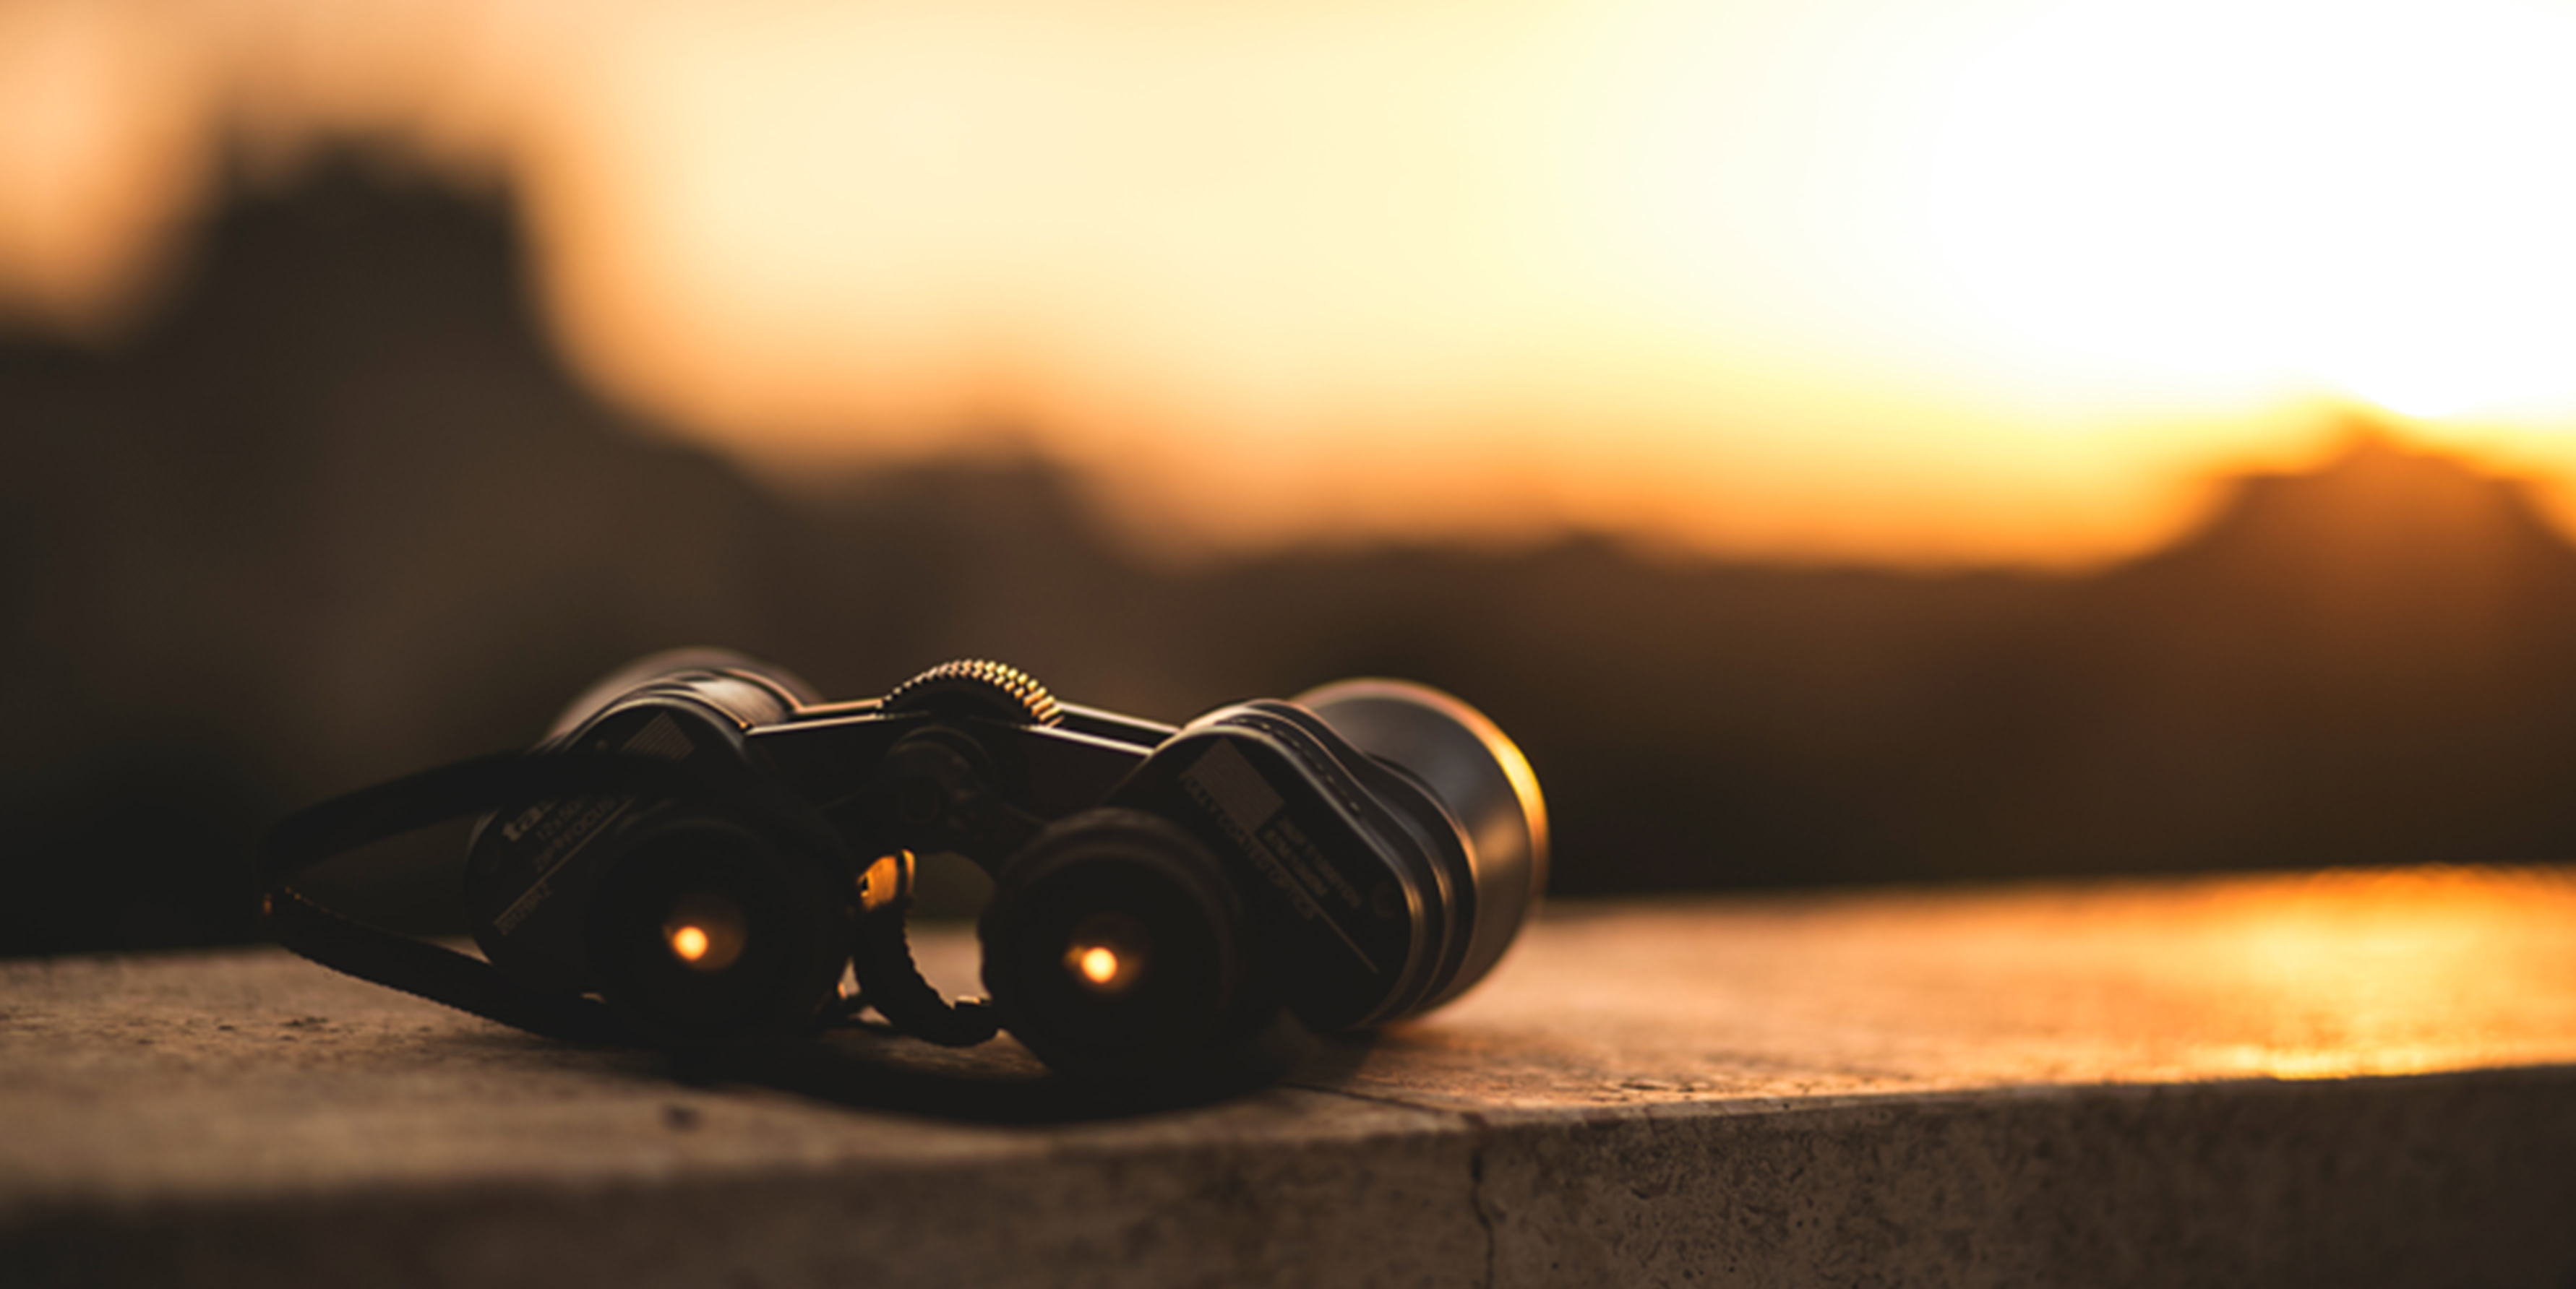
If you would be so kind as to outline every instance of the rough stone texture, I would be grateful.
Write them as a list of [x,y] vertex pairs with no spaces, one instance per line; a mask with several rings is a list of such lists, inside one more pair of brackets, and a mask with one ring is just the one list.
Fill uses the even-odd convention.
[[[835,1037],[825,1060],[714,1071],[532,1039],[264,951],[0,965],[0,1284],[740,1285],[2453,1284],[2576,1284],[2576,869],[2418,872],[1561,907],[1531,931],[1494,982],[1437,1017],[1325,1049],[1286,1086],[1199,1108],[1084,1120],[1007,1041],[960,1055],[863,1034]],[[954,988],[972,982],[972,941],[930,933],[924,954]]]

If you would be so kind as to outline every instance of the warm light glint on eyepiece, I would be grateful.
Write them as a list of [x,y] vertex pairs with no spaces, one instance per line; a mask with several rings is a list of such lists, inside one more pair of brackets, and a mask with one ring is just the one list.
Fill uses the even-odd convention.
[[685,925],[671,932],[669,938],[674,953],[686,962],[695,963],[704,957],[709,947],[709,938],[702,928],[692,925]]
[[1145,965],[1151,938],[1139,920],[1120,912],[1102,912],[1085,919],[1073,931],[1063,958],[1066,969],[1085,989],[1098,994],[1118,994],[1132,987]]
[[697,973],[721,972],[740,958],[747,939],[748,929],[743,911],[729,898],[700,891],[686,895],[674,902],[662,924],[663,941],[677,963]]

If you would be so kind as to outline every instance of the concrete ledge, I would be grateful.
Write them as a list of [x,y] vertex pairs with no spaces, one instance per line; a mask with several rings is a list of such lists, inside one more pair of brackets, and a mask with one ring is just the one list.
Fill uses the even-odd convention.
[[[569,1048],[526,1038],[266,952],[18,963],[0,969],[0,1283],[564,1285],[1083,1284],[2570,1284],[2576,1265],[2576,872],[2520,869],[1570,908],[1537,927],[1498,980],[1451,1011],[1365,1042],[1337,1043],[1288,1086],[1193,1110],[1097,1121],[984,1123],[880,1109],[932,1074],[986,1089],[999,1105],[1046,1085],[1007,1043],[960,1056],[858,1034],[834,1042],[843,1083],[797,1093],[705,1079],[648,1055]],[[933,937],[936,973],[971,977],[971,944]]]

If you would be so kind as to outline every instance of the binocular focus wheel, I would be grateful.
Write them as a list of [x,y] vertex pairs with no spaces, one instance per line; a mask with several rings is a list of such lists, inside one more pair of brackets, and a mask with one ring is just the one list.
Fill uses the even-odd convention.
[[969,659],[941,664],[900,684],[883,699],[884,710],[896,712],[915,711],[988,716],[1036,726],[1054,726],[1062,720],[1062,708],[1042,684],[1021,670],[995,661]]

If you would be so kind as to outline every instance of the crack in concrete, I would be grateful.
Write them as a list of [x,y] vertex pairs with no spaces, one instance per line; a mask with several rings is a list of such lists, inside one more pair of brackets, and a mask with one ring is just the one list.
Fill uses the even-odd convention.
[[1465,1113],[1460,1116],[1471,1132],[1470,1183],[1469,1198],[1471,1209],[1485,1238],[1485,1266],[1481,1284],[1484,1289],[1493,1289],[1495,1281],[1498,1238],[1493,1216],[1488,1210],[1484,1191],[1486,1175],[1486,1150],[1493,1134],[1484,1117],[1474,1113]]
[[1495,1216],[1489,1209],[1484,1192],[1487,1148],[1498,1134],[1486,1115],[1339,1087],[1286,1083],[1307,1091],[1453,1118],[1466,1130],[1470,1144],[1468,1205],[1485,1239],[1485,1269],[1479,1283],[1485,1289],[1495,1286],[1499,1242]]

